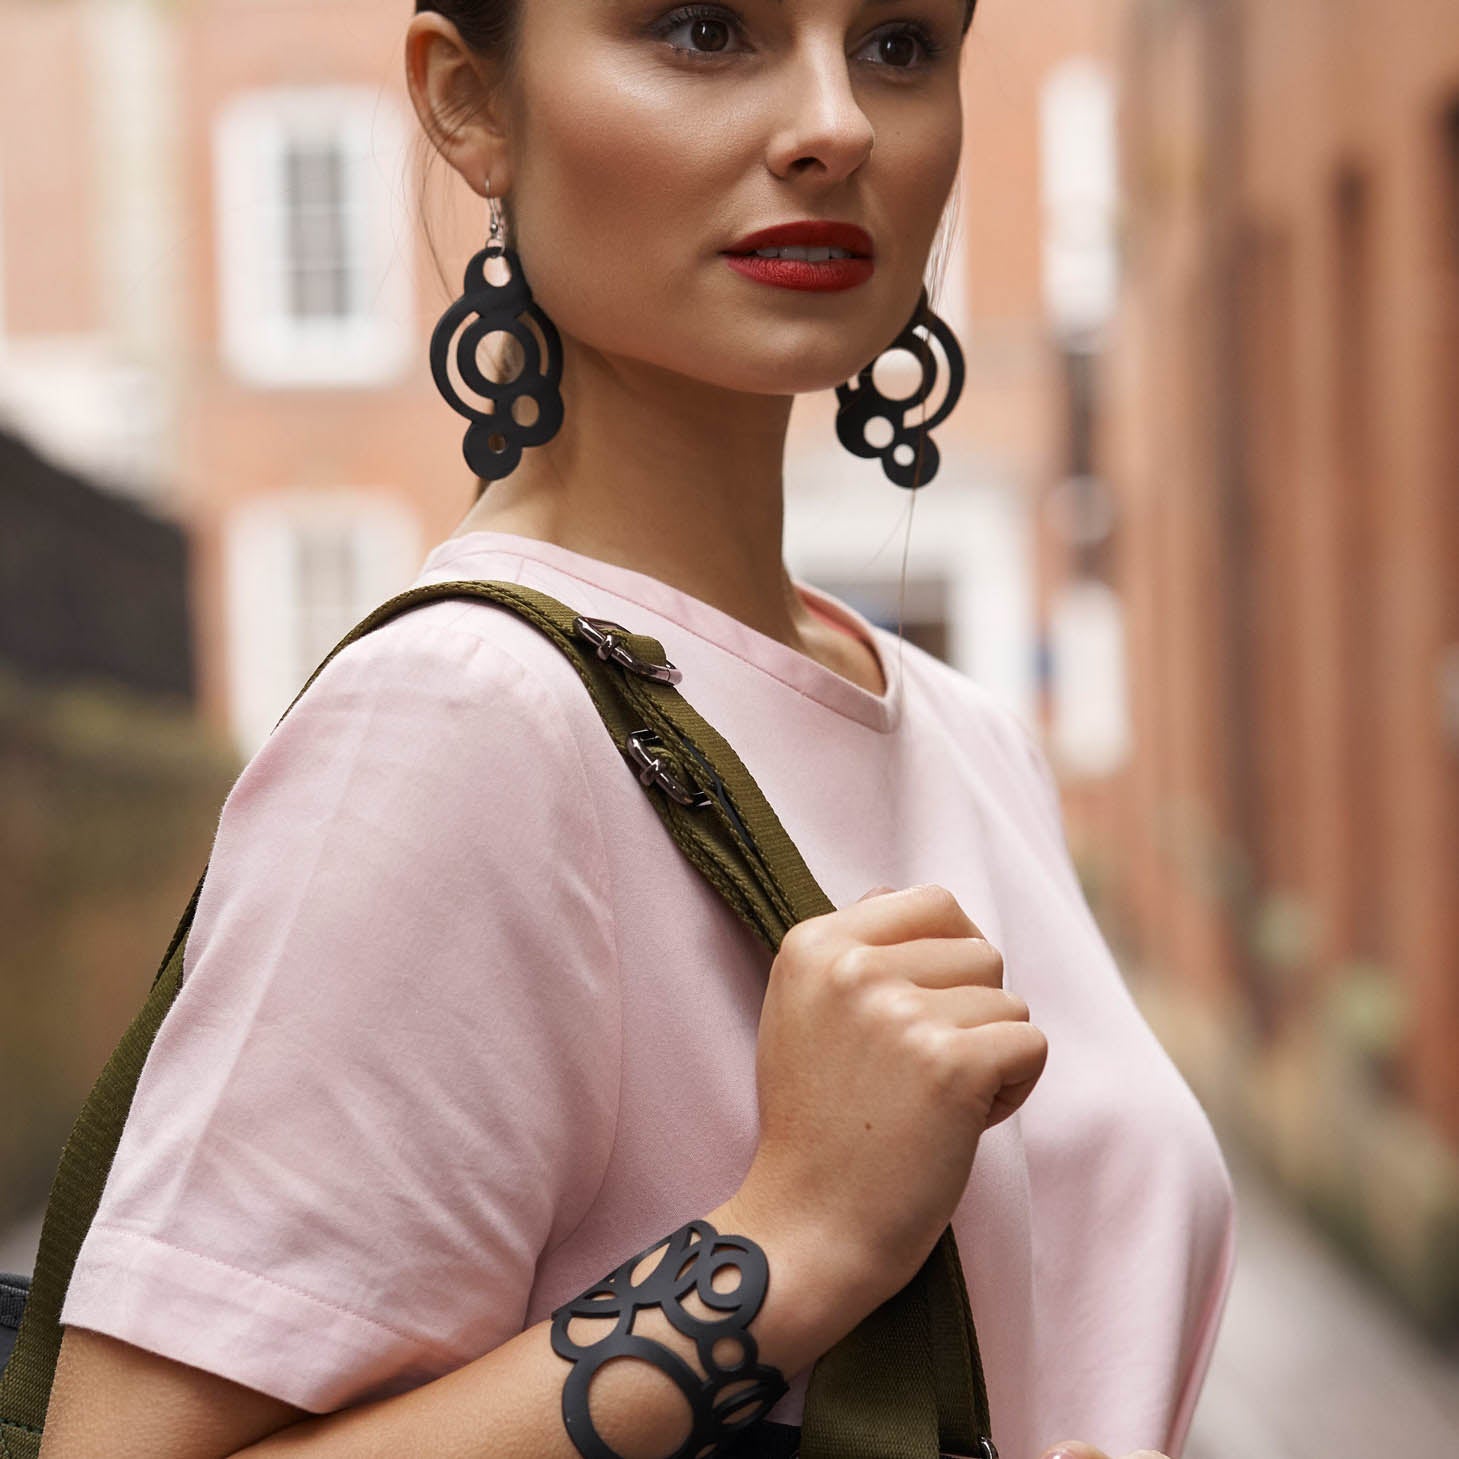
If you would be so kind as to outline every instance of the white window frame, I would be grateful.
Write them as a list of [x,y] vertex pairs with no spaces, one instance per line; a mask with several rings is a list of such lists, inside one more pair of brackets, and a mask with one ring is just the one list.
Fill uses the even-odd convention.
[[1039,178],[1042,218],[1042,270],[1045,313],[1057,331],[1074,335],[1101,330],[1115,310],[1119,284],[1117,233],[1119,200],[1117,88],[1107,65],[1091,55],[1075,55],[1064,60],[1044,77],[1039,94]]
[[1127,631],[1124,604],[1116,590],[1098,579],[1076,576],[1056,589],[1050,608],[1049,636],[1052,674],[1052,757],[1060,775],[1073,779],[1095,779],[1114,774],[1127,766],[1134,753],[1127,665]]
[[[221,107],[214,120],[215,199],[221,348],[226,363],[244,382],[261,386],[380,386],[400,380],[412,362],[415,331],[413,313],[413,235],[405,205],[409,131],[402,107],[393,96],[368,87],[330,84],[262,88],[236,94]],[[344,160],[346,247],[357,310],[340,318],[298,318],[288,311],[286,293],[287,246],[283,164],[289,143],[338,140]]]
[[[421,525],[415,513],[395,494],[367,488],[291,489],[257,497],[232,510],[225,522],[224,542],[230,718],[235,745],[246,760],[259,748],[306,681],[340,639],[374,608],[410,585],[423,562]],[[355,566],[354,601],[341,606],[338,628],[321,646],[300,649],[297,632],[301,609],[298,558],[299,533],[304,529],[339,530],[352,542]]]

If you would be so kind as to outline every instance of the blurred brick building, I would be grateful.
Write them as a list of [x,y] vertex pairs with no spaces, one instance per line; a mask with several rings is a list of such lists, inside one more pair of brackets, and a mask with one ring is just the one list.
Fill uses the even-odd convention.
[[[1096,910],[1135,978],[1170,1047],[1226,1127],[1263,1132],[1281,1169],[1391,1257],[1400,1284],[1427,1285],[1459,1310],[1459,1271],[1435,1285],[1431,1252],[1459,1244],[1459,981],[1454,870],[1459,861],[1459,432],[1451,405],[1459,362],[1459,16],[1451,1],[981,0],[964,61],[965,146],[938,307],[966,352],[967,394],[937,435],[944,468],[916,501],[910,537],[906,632],[1042,722],[1063,786],[1070,839]],[[186,527],[199,695],[205,717],[249,754],[336,639],[407,580],[470,504],[474,484],[460,457],[463,423],[438,396],[427,364],[428,335],[485,234],[486,210],[424,142],[405,91],[401,47],[409,0],[0,0],[0,417],[47,453]],[[787,555],[794,568],[894,628],[908,496],[835,443],[830,391],[797,403],[787,467]],[[1397,1209],[1349,1210],[1348,1189]]]
[[1459,975],[1459,300],[1459,7],[1440,1],[1131,0],[1120,45],[1124,197],[1121,304],[1099,339],[1090,388],[1105,490],[1061,533],[1045,522],[1046,590],[1112,589],[1123,610],[1135,755],[1070,788],[1076,839],[1111,868],[1110,910],[1142,962],[1183,971],[1199,1007],[1225,1031],[1210,1044],[1211,1100],[1224,1100],[1339,1233],[1383,1267],[1424,1317],[1459,1318]]

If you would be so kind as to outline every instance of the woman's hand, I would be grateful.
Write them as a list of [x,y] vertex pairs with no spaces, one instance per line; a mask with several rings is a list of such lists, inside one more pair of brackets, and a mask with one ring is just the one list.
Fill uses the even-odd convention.
[[[1062,1441],[1044,1453],[1039,1459],[1112,1459],[1109,1455],[1091,1445],[1078,1441]],[[1140,1449],[1122,1457],[1125,1459],[1169,1459],[1164,1455],[1150,1449]]]
[[980,1136],[1022,1106],[1045,1068],[1048,1040],[1032,1023],[1027,1002],[1003,988],[1003,960],[946,887],[921,884],[901,890],[875,889],[848,906],[791,926],[772,965],[759,1023],[757,1061],[760,1129],[758,1149],[736,1199],[805,1227],[809,1221],[843,1257],[845,1281],[878,1304],[910,1282],[935,1245],[964,1193]]

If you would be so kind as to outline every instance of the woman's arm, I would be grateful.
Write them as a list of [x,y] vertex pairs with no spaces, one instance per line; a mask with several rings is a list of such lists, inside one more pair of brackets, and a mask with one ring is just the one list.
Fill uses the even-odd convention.
[[93,1329],[68,1325],[64,1327],[40,1450],[40,1459],[69,1459],[82,1455],[154,1456],[158,1459],[216,1459],[310,1415],[309,1411],[228,1379]]
[[[356,1459],[424,1452],[438,1459],[579,1459],[563,1422],[562,1391],[575,1365],[551,1348],[552,1320],[546,1318],[475,1361],[405,1393],[325,1414],[311,1414],[246,1387],[86,1330],[68,1330],[40,1459],[225,1459]],[[705,1217],[718,1234],[747,1236],[763,1250],[769,1274],[764,1301],[745,1329],[757,1341],[757,1362],[777,1368],[789,1383],[886,1296],[854,1268],[849,1248],[824,1231],[757,1204],[742,1190]],[[608,1361],[591,1380],[591,1414],[602,1440],[628,1458],[668,1453],[687,1437],[690,1415],[683,1396],[665,1372],[647,1360]],[[700,1373],[692,1339],[673,1328],[658,1306],[639,1308],[631,1331],[666,1345]],[[585,1344],[607,1331],[599,1320],[573,1318],[571,1336]],[[691,1292],[684,1300],[685,1311],[704,1319],[719,1318]],[[715,1291],[733,1287],[733,1273],[721,1273]],[[719,1361],[734,1365],[740,1356],[720,1351]]]
[[[562,1393],[575,1364],[552,1350],[550,1317],[459,1369],[403,1394],[304,1420],[238,1452],[238,1459],[391,1459],[404,1453],[429,1453],[432,1459],[579,1459],[564,1424]],[[764,1301],[745,1329],[757,1343],[757,1362],[777,1368],[788,1383],[884,1299],[844,1267],[847,1251],[823,1232],[789,1225],[780,1215],[749,1208],[742,1191],[705,1217],[718,1234],[747,1236],[763,1250],[769,1274]],[[691,1416],[681,1391],[651,1360],[609,1359],[591,1379],[592,1422],[603,1441],[626,1459],[669,1453],[688,1437]],[[674,1328],[658,1306],[645,1306],[634,1317],[632,1332],[668,1346],[700,1374],[693,1339]],[[571,1334],[578,1343],[588,1344],[609,1330],[601,1319],[573,1318]],[[684,1310],[700,1318],[724,1320],[690,1293],[684,1298]],[[720,1352],[716,1357],[729,1366],[743,1361],[738,1353]],[[733,1288],[735,1274],[726,1271],[714,1290]],[[738,1390],[733,1382],[726,1385],[725,1398]]]

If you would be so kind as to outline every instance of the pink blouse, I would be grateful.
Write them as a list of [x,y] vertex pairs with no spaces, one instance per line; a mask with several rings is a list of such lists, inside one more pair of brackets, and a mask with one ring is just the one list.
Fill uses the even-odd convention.
[[[732,1195],[756,1150],[756,1023],[771,958],[673,842],[561,651],[510,610],[457,598],[405,612],[339,653],[243,769],[224,803],[177,995],[149,1054],[96,1218],[82,1247],[60,1316],[320,1413],[410,1389],[489,1352],[640,1250]],[[984,1134],[954,1222],[980,1341],[996,1440],[1007,1459],[1033,1459],[1060,1438],[1081,1437],[1116,1455],[1147,1446],[1179,1459],[1232,1279],[1236,1214],[1229,1172],[1204,1111],[1139,1012],[1084,899],[1063,835],[1058,791],[1034,734],[985,688],[895,634],[796,578],[804,601],[876,649],[889,688],[883,697],[656,578],[527,537],[491,531],[444,540],[427,556],[417,582],[470,578],[516,581],[657,638],[685,676],[678,689],[736,748],[834,904],[844,906],[875,884],[943,883],[1004,956],[1004,984],[1025,998],[1050,1047],[1044,1075],[1020,1112]],[[798,1424],[809,1372],[799,1375],[769,1417]]]

